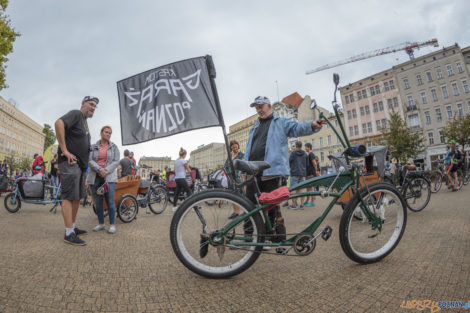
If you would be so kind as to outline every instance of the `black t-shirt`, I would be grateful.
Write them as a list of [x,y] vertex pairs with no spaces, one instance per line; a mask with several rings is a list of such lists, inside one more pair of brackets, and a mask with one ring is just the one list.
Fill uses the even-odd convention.
[[313,166],[312,161],[315,160],[315,156],[313,152],[311,152],[308,154],[307,165],[307,176],[316,176],[316,172]]
[[[82,169],[86,169],[88,166],[90,146],[90,142],[91,138],[88,130],[86,125],[86,121],[82,114],[80,110],[71,110],[60,118],[65,124],[65,140],[66,146],[68,151],[77,157],[78,164]],[[58,153],[58,160],[60,162],[67,161],[67,157],[63,156],[59,146]]]
[[261,119],[258,127],[255,131],[253,136],[249,161],[264,161],[267,137],[270,125],[273,119],[273,115],[272,114],[265,119]]
[[121,159],[119,163],[120,166],[121,164],[121,177],[126,177],[124,176],[132,175],[132,170],[135,166],[134,162],[130,159],[126,157],[122,159]]

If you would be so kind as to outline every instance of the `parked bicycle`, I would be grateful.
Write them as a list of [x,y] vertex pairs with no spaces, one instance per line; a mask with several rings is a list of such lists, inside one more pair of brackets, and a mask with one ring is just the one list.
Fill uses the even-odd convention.
[[[437,159],[431,163],[437,163],[437,169],[431,172],[430,176],[431,186],[431,191],[436,194],[441,188],[444,182],[449,189],[453,188],[450,183],[447,174],[447,170],[443,159]],[[465,181],[463,172],[460,167],[457,171],[457,190],[460,190]],[[467,182],[468,184],[468,179]]]
[[[274,192],[263,195],[255,205],[243,193],[243,187],[248,183],[253,183],[258,187],[257,174],[270,167],[267,162],[234,160],[234,167],[241,172],[252,176],[247,181],[235,186],[235,190],[221,189],[208,190],[195,194],[183,202],[173,217],[170,228],[170,237],[173,250],[180,261],[190,270],[203,276],[211,278],[224,278],[239,274],[249,268],[263,252],[263,247],[274,247],[279,255],[287,256],[293,250],[297,256],[306,256],[313,252],[316,245],[316,239],[320,237],[326,241],[331,237],[332,229],[329,225],[316,232],[339,198],[348,188],[353,187],[354,196],[342,214],[339,229],[339,237],[343,251],[351,260],[363,264],[377,262],[391,253],[398,244],[405,230],[407,216],[406,205],[398,190],[393,185],[386,183],[373,183],[360,188],[362,164],[351,162],[365,152],[365,146],[352,147],[339,117],[339,106],[336,101],[336,94],[339,78],[336,73],[334,77],[335,87],[333,106],[342,136],[324,114],[319,111],[319,117],[325,119],[336,134],[345,149],[343,153],[346,162],[336,173],[313,178],[290,187],[281,187]],[[282,233],[277,226],[281,219],[276,219],[274,226],[268,217],[268,212],[284,200],[312,195],[332,199],[322,214],[301,232],[293,234]],[[320,191],[289,193],[295,190],[304,190],[309,187],[322,187]],[[240,208],[241,214],[233,219],[227,219],[233,212],[234,205]],[[207,205],[207,200],[221,202],[221,206]],[[365,219],[353,218],[358,211],[364,213]]]

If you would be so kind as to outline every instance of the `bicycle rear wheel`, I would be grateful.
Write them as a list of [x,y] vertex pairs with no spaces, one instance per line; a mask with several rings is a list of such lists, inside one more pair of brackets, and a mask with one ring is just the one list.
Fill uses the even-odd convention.
[[441,189],[442,183],[442,175],[439,171],[435,171],[433,172],[432,172],[430,177],[431,187],[431,192],[433,193],[437,193]]
[[431,186],[428,180],[422,177],[416,177],[411,179],[404,187],[404,195],[406,203],[408,207],[411,211],[416,212],[423,210],[426,207],[430,200],[431,194]]
[[[382,220],[381,230],[373,227],[361,209],[362,204],[358,195],[355,195],[343,213],[341,217],[339,232],[339,237],[342,248],[346,255],[353,261],[363,264],[377,262],[392,252],[399,242],[405,230],[407,216],[406,205],[398,191],[395,187],[387,183],[375,183],[361,189],[360,192],[371,213]],[[358,221],[357,216],[363,217]]]
[[[253,208],[253,204],[243,196],[232,191],[214,189],[201,192],[193,195],[181,204],[173,217],[170,228],[170,238],[173,249],[179,260],[190,270],[200,275],[210,278],[225,278],[239,274],[249,268],[259,256],[263,246],[236,245],[236,243],[243,244],[250,242],[263,243],[264,224],[259,213],[253,214],[232,227],[229,231],[219,242],[215,239],[220,230],[233,221],[227,218],[233,213],[234,207],[238,207],[242,214],[250,212]],[[208,205],[208,203],[219,203],[219,205]]]
[[123,196],[119,201],[117,209],[118,216],[121,221],[125,223],[128,223],[135,219],[136,216],[138,212],[138,204],[136,199],[132,196],[126,195],[128,196]]
[[168,198],[169,198],[167,190],[163,187],[161,186],[157,186],[155,187],[151,187],[148,202],[149,200],[148,205],[151,211],[155,214],[160,214],[166,209],[168,202]]

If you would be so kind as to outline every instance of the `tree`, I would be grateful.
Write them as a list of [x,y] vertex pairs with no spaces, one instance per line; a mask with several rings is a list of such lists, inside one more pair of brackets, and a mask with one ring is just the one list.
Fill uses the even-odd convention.
[[5,12],[8,4],[8,0],[0,0],[0,91],[5,88],[8,87],[6,83],[6,78],[5,73],[6,63],[8,60],[7,55],[13,51],[13,43],[20,34],[16,32],[11,26],[9,16]]
[[45,151],[49,146],[53,145],[56,139],[56,135],[55,135],[54,131],[49,124],[44,124],[44,128],[43,128],[42,132],[46,135],[44,143],[44,147],[43,151]]
[[409,128],[407,126],[406,122],[400,116],[398,112],[391,113],[389,123],[391,129],[382,129],[382,132],[392,154],[392,158],[396,159],[399,163],[406,163],[409,158],[415,158],[420,152],[424,151],[425,147],[424,144],[425,140],[420,132],[414,132]]
[[452,139],[463,146],[470,143],[470,113],[465,116],[455,116],[452,121],[448,121],[445,127],[443,128],[442,133],[448,140]]

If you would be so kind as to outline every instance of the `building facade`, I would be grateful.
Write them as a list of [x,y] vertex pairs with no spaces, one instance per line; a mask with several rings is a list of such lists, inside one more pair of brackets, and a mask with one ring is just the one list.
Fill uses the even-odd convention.
[[401,99],[404,105],[407,124],[413,129],[421,131],[426,141],[426,150],[422,155],[426,160],[429,167],[430,161],[445,153],[446,138],[442,135],[442,130],[450,120],[457,116],[463,116],[470,113],[470,85],[468,48],[462,50],[456,45],[450,46],[398,65],[393,68],[399,85]]
[[140,167],[144,165],[151,168],[139,168],[137,172],[137,176],[138,175],[145,179],[149,179],[150,177],[150,172],[155,172],[158,170],[163,171],[166,165],[169,168],[174,169],[174,160],[170,159],[172,158],[167,156],[165,157],[146,157],[144,156],[139,159],[138,166]]
[[239,143],[240,147],[240,151],[245,152],[250,130],[258,118],[258,114],[255,114],[234,124],[229,127],[229,133],[227,136],[229,141],[235,140]]
[[227,158],[227,151],[224,143],[209,143],[211,144],[201,146],[194,150],[190,152],[190,157],[189,164],[190,166],[198,168],[202,175],[206,175],[215,170],[223,166]]
[[1,97],[0,98],[0,160],[3,160],[7,156],[11,156],[20,159],[24,158],[32,160],[35,153],[42,155],[44,151],[45,134],[42,131],[44,127],[35,122],[16,107]]

